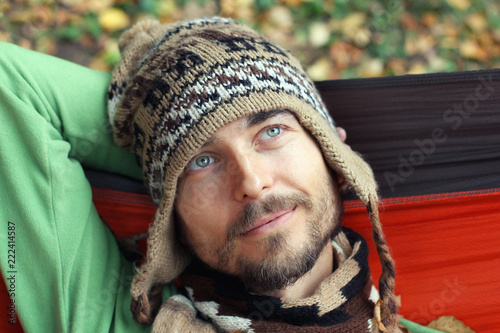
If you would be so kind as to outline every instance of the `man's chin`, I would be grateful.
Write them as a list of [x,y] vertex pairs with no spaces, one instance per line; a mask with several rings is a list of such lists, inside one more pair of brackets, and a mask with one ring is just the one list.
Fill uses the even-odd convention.
[[239,261],[240,272],[239,277],[249,291],[260,294],[270,293],[282,290],[292,285],[313,268],[321,253],[324,246],[318,246],[318,248],[312,248],[305,245],[300,253],[293,247],[286,244],[286,246],[274,247],[272,251],[267,254],[265,258],[259,260],[243,258]]

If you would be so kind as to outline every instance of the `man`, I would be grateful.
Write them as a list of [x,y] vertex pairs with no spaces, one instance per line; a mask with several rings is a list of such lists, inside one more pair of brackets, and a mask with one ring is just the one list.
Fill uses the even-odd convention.
[[[363,160],[342,143],[318,93],[298,62],[289,52],[244,26],[223,18],[205,18],[174,25],[161,25],[155,21],[142,21],[124,34],[119,41],[123,59],[114,71],[109,93],[109,111],[117,144],[134,152],[142,171],[145,183],[158,210],[149,234],[147,255],[132,284],[132,311],[137,322],[153,323],[153,331],[257,331],[398,332],[394,291],[394,266],[378,220],[376,186],[371,170]],[[381,301],[373,287],[367,265],[367,251],[365,241],[354,232],[340,227],[342,206],[338,185],[341,181],[347,184],[367,206],[373,224],[374,236],[384,271],[379,282]],[[179,276],[184,287],[184,293],[169,299],[159,308],[158,295],[162,285],[170,282]]]
[[[26,331],[138,332],[150,330],[149,322],[155,332],[267,331],[314,332],[399,332],[394,291],[394,266],[378,220],[376,185],[369,166],[342,142],[315,88],[296,59],[289,52],[244,26],[227,19],[209,18],[162,26],[156,21],[142,21],[122,35],[120,42],[123,59],[113,73],[107,98],[116,143],[132,152],[141,169],[143,179],[158,209],[150,230],[146,257],[130,286],[127,278],[137,271],[120,254],[113,237],[101,221],[92,204],[91,191],[80,165],[140,178],[130,155],[111,142],[102,105],[109,75],[1,43],[0,96],[2,134],[0,179],[2,183],[0,217],[16,232],[10,244],[15,248],[15,263],[10,263],[6,250],[0,255],[2,275],[13,292],[9,295]],[[340,188],[349,187],[367,207],[383,269],[379,282],[380,300],[370,278],[365,241],[353,231],[341,227],[342,203]],[[171,282],[180,277],[179,295]]]

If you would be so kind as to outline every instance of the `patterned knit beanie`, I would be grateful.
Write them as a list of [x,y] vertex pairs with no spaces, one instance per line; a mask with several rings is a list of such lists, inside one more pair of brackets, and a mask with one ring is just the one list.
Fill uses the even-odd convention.
[[379,285],[382,302],[382,318],[387,327],[395,326],[397,309],[394,294],[394,264],[384,239],[378,216],[377,186],[371,169],[361,157],[343,144],[336,133],[334,125],[314,85],[298,61],[289,52],[247,27],[228,19],[215,17],[198,19],[175,24],[161,24],[154,20],[141,21],[122,35],[119,42],[122,60],[114,70],[109,88],[109,115],[114,131],[115,141],[121,146],[133,152],[142,171],[145,184],[158,209],[149,232],[146,260],[138,270],[131,287],[132,303],[131,307],[135,320],[145,323],[153,321],[154,306],[152,302],[154,291],[161,285],[172,281],[183,271],[189,262],[189,255],[176,238],[173,208],[178,178],[187,164],[197,151],[218,129],[235,120],[248,115],[273,110],[290,110],[304,127],[315,137],[330,168],[343,178],[368,209],[383,270]]

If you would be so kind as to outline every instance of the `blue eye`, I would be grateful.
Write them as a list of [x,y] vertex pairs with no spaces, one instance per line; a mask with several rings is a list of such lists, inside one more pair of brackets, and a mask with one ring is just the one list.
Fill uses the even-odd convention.
[[263,140],[267,140],[267,139],[275,137],[281,134],[282,133],[282,129],[280,127],[274,126],[276,127],[271,127],[266,130],[263,134],[261,138]]
[[215,161],[212,157],[205,155],[198,157],[190,163],[188,169],[191,171],[198,170],[203,168],[209,165]]

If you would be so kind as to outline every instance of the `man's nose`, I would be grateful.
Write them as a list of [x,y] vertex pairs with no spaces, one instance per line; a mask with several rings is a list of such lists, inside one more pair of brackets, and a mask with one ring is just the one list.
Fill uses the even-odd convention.
[[233,161],[233,177],[234,181],[233,186],[233,192],[234,198],[238,201],[242,201],[248,198],[254,199],[258,199],[265,190],[271,188],[273,184],[273,178],[272,167],[265,158],[257,154],[238,154]]

